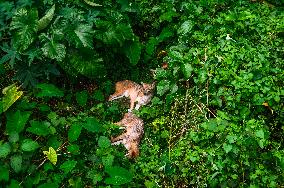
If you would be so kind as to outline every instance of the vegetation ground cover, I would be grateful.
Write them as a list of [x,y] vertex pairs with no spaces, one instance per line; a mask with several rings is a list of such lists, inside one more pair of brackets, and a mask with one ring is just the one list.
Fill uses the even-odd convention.
[[[247,0],[229,1],[219,0],[180,1],[168,0],[162,2],[139,0],[98,1],[86,0],[47,0],[41,1],[25,0],[7,1],[0,2],[0,87],[2,91],[0,106],[0,187],[188,187],[194,186],[207,187],[280,187],[284,185],[284,107],[283,103],[284,99],[284,2],[280,0],[263,1]],[[115,81],[128,79],[138,82],[157,82],[155,95],[150,104],[134,112],[145,121],[145,133],[140,146],[140,157],[131,160],[125,157],[125,148],[110,145],[110,137],[121,132],[113,123],[121,119],[129,104],[127,100],[107,102],[108,96],[113,92]]]

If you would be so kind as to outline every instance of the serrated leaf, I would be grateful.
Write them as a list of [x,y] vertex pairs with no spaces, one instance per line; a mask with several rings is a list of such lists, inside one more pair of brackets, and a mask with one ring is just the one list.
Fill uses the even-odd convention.
[[42,84],[38,84],[36,87],[42,90],[40,92],[35,95],[38,97],[62,97],[64,96],[64,92],[62,91],[54,85],[52,84],[48,84],[44,83]]
[[77,93],[75,94],[77,103],[81,106],[85,106],[87,102],[88,98],[88,93],[85,89],[84,91],[79,92],[75,92]]
[[23,142],[21,146],[21,149],[24,151],[28,151],[26,152],[37,150],[35,149],[39,148],[39,144],[37,142],[30,139],[27,139],[23,140]]
[[65,57],[66,53],[66,48],[64,44],[61,44],[54,41],[47,41],[43,46],[41,49],[42,49],[44,55],[49,58],[54,59],[58,61],[62,61]]
[[141,49],[142,49],[141,45],[138,39],[137,40],[129,42],[130,43],[126,43],[124,50],[126,54],[126,55],[129,59],[131,64],[134,65],[136,65],[138,62],[140,58],[141,53]]
[[2,47],[1,45],[1,50],[5,52],[6,54],[3,56],[2,57],[0,61],[0,64],[2,64],[8,61],[10,65],[13,69],[15,61],[18,60],[20,61],[21,59],[21,57],[19,53],[12,44],[10,48],[7,43],[4,43]]
[[43,154],[46,155],[50,162],[54,165],[56,165],[57,161],[57,154],[55,150],[51,147],[49,147],[49,151],[43,151]]
[[11,151],[11,147],[9,143],[7,142],[1,145],[0,146],[0,158],[5,158]]
[[232,145],[224,143],[223,146],[223,148],[227,154],[229,152],[232,150]]
[[158,83],[157,88],[157,94],[161,96],[165,94],[168,90],[169,92],[170,86],[170,81],[166,80],[162,80]]
[[108,138],[104,136],[100,136],[98,142],[99,147],[103,148],[107,148],[110,147],[111,143],[109,139]]
[[30,122],[31,125],[32,126],[27,128],[27,131],[30,132],[39,136],[46,136],[50,134],[51,132],[49,128],[50,127],[50,123],[48,122],[42,122],[33,120],[33,121]]
[[20,155],[15,155],[17,156],[12,156],[10,160],[10,163],[13,170],[17,173],[21,171],[22,167],[22,156]]
[[75,123],[77,124],[73,124],[71,127],[68,132],[68,138],[70,142],[73,142],[77,140],[81,133],[82,127],[82,125],[80,124]]
[[52,20],[54,15],[55,9],[55,3],[47,12],[38,22],[38,31],[46,28]]
[[119,185],[121,185],[132,181],[133,176],[132,175],[127,169],[117,166],[113,166],[115,167],[110,167],[105,170],[110,176],[110,178],[106,178],[105,181],[106,184]]
[[15,30],[14,39],[16,48],[20,51],[25,51],[34,40],[36,35],[37,30],[38,18],[38,13],[36,9],[31,9],[29,12],[26,8],[21,8],[16,11],[12,19],[12,21],[10,27],[11,30]]
[[105,167],[109,167],[112,166],[112,165],[114,161],[114,156],[110,154],[106,155],[108,156],[103,156],[102,159],[103,164]]
[[98,133],[103,131],[103,129],[102,125],[96,118],[92,117],[88,117],[87,119],[86,117],[86,123],[83,124],[83,127],[87,130],[91,132],[96,132]]
[[9,137],[9,142],[11,143],[15,143],[19,141],[19,134],[15,132],[14,132],[10,134]]
[[4,88],[2,91],[2,92],[4,95],[2,98],[2,108],[0,110],[0,115],[3,111],[4,112],[14,103],[21,97],[23,93],[22,91],[18,91],[19,88],[14,84],[13,84],[9,86]]
[[65,175],[66,174],[69,172],[76,166],[77,162],[78,161],[71,160],[64,162],[60,167],[60,169],[64,171]]
[[18,110],[14,113],[8,113],[7,116],[7,121],[6,130],[8,134],[12,134],[14,132],[18,133],[22,132],[25,126],[25,125],[31,114],[31,112],[22,112]]

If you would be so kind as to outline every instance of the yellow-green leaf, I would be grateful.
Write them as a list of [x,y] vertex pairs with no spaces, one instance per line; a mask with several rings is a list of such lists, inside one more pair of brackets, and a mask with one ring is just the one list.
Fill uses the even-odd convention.
[[2,97],[1,105],[0,114],[3,112],[4,112],[14,103],[21,97],[23,93],[22,91],[18,91],[18,87],[14,84],[13,84],[9,86],[4,88],[2,91],[2,92],[4,95],[3,99]]
[[56,165],[57,161],[57,154],[55,150],[51,147],[49,147],[49,151],[43,151],[43,152],[47,157],[52,164],[55,165]]

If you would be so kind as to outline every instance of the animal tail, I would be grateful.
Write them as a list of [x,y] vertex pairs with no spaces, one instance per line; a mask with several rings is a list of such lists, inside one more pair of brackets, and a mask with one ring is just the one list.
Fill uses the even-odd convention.
[[128,157],[130,158],[134,158],[138,157],[139,153],[139,151],[138,144],[134,142],[133,141],[130,145],[130,147]]

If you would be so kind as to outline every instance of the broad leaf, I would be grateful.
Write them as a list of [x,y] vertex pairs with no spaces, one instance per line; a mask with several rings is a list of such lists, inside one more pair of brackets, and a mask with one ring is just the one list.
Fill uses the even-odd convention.
[[0,146],[0,158],[5,158],[11,151],[11,147],[9,143],[7,142],[1,145]]
[[223,146],[223,148],[227,154],[228,153],[232,150],[232,145],[224,143]]
[[84,90],[80,92],[76,92],[76,99],[77,103],[81,106],[85,106],[87,102],[88,98],[88,92],[85,90]]
[[51,147],[49,147],[49,151],[43,151],[44,155],[46,155],[50,162],[54,165],[56,165],[57,161],[57,154],[55,150]]
[[73,142],[77,140],[81,133],[82,127],[82,125],[78,123],[76,123],[72,125],[71,126],[68,132],[68,138],[70,142]]
[[3,165],[1,165],[0,168],[0,181],[8,181],[9,179],[9,169],[8,169]]
[[130,62],[132,65],[136,65],[138,62],[140,58],[141,53],[141,49],[142,49],[141,45],[138,39],[134,41],[131,41],[125,44],[124,52],[125,51],[127,57],[129,58]]
[[127,169],[117,166],[112,167],[106,168],[106,174],[107,172],[110,176],[110,178],[106,178],[105,181],[106,184],[119,185],[121,185],[132,181],[132,175]]
[[76,166],[77,162],[78,161],[70,160],[65,162],[60,166],[60,169],[64,171],[65,174],[69,172]]
[[192,68],[191,64],[187,63],[185,63],[181,65],[181,69],[184,75],[185,79],[188,79],[191,75],[193,70],[193,66]]
[[21,146],[21,149],[24,151],[29,151],[27,152],[32,151],[33,151],[37,149],[38,147],[39,149],[39,144],[37,142],[30,139],[27,139],[23,140],[23,142]]
[[103,59],[96,53],[93,51],[87,51],[89,52],[83,54],[77,53],[73,53],[71,57],[69,58],[70,60],[71,61],[67,64],[63,64],[63,67],[66,71],[66,69],[70,69],[70,64],[72,68],[73,68],[79,73],[90,78],[101,78],[105,76],[106,74],[106,69],[104,65]]
[[106,137],[104,136],[100,136],[98,142],[99,147],[104,148],[108,148],[111,144],[110,140]]
[[32,126],[27,128],[27,131],[37,135],[40,136],[46,136],[50,134],[51,132],[49,126],[50,128],[50,123],[48,122],[42,122],[33,120],[33,121],[30,122],[31,125]]
[[65,45],[61,44],[51,40],[52,41],[47,41],[43,46],[41,49],[42,49],[44,55],[49,58],[54,59],[58,61],[62,61],[65,57],[66,52],[65,48],[66,49]]
[[95,118],[93,117],[90,117],[86,118],[86,123],[83,124],[83,127],[87,130],[91,132],[102,132],[103,130],[102,124]]
[[3,89],[2,92],[4,95],[1,102],[2,103],[1,106],[2,108],[0,110],[0,115],[3,111],[4,112],[15,102],[20,98],[23,93],[22,91],[18,91],[18,87],[14,84],[11,85]]
[[41,91],[35,95],[38,97],[62,97],[64,96],[64,92],[62,91],[54,85],[52,84],[48,84],[44,83],[43,84],[39,84],[38,83],[37,88],[39,88]]
[[19,133],[23,130],[28,119],[31,114],[31,112],[22,112],[18,110],[14,113],[11,113],[11,112],[7,114],[7,121],[6,130],[8,134],[12,134],[14,132]]
[[106,155],[108,156],[103,156],[102,159],[103,164],[105,167],[109,167],[112,166],[112,165],[114,161],[114,156],[110,154]]
[[36,9],[31,9],[29,12],[27,9],[21,8],[16,11],[14,16],[13,16],[11,24],[10,29],[15,31],[14,36],[15,45],[19,51],[23,51],[27,49],[32,42],[34,41],[36,34],[38,26],[38,13]]
[[41,30],[46,28],[52,20],[54,15],[55,9],[55,4],[47,11],[46,15],[41,18],[38,22],[38,30]]
[[10,163],[13,170],[17,173],[21,171],[22,167],[22,156],[20,155],[14,155],[16,156],[12,156],[10,160]]

